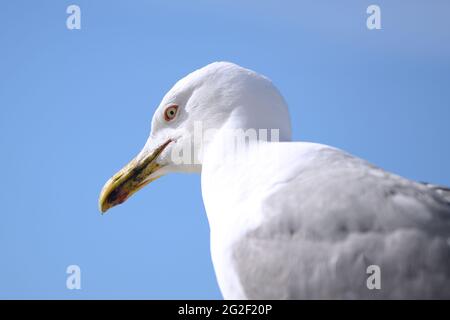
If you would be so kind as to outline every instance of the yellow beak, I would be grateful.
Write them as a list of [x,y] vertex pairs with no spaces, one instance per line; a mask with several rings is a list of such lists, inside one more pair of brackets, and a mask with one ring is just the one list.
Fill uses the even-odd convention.
[[102,213],[104,213],[109,209],[124,202],[135,193],[150,182],[156,180],[159,176],[153,175],[153,178],[150,176],[163,166],[157,164],[156,160],[161,153],[168,145],[173,140],[168,140],[144,158],[140,160],[136,158],[131,161],[123,168],[111,178],[107,181],[102,190],[99,199],[99,208]]

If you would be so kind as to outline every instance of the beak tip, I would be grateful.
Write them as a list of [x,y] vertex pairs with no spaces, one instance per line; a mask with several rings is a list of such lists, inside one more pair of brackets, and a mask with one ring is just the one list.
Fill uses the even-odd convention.
[[104,192],[102,190],[102,192],[99,198],[98,205],[98,209],[103,216],[110,207],[111,207],[106,199]]
[[111,207],[107,201],[101,197],[99,200],[98,207],[99,210],[102,215],[104,215]]
[[109,197],[114,186],[112,183],[112,178],[106,182],[101,191],[98,200],[98,209],[103,216],[110,208],[114,206],[109,200]]

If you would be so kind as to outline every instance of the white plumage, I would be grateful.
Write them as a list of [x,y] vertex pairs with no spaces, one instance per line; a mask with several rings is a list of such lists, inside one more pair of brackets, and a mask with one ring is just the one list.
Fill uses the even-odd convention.
[[[290,120],[285,102],[270,80],[251,71],[230,63],[214,63],[194,72],[178,82],[165,96],[153,118],[151,135],[146,145],[137,158],[138,163],[151,154],[165,141],[170,142],[155,161],[160,168],[148,177],[148,181],[170,172],[201,172],[202,194],[211,230],[211,253],[218,281],[224,297],[230,299],[286,299],[333,298],[344,299],[373,298],[450,298],[450,191],[446,188],[414,182],[382,170],[362,160],[332,147],[307,142],[290,142]],[[247,148],[237,151],[222,142],[235,129],[279,129],[280,142],[249,143]],[[175,163],[173,155],[174,148],[192,148],[200,155],[196,164]],[[381,289],[369,290],[366,283],[368,276],[366,270],[369,265],[378,265],[381,271]],[[207,140],[197,141],[193,136],[196,120],[202,123],[202,133],[214,129]],[[174,104],[180,107],[175,121],[164,121],[162,114],[167,107]]]

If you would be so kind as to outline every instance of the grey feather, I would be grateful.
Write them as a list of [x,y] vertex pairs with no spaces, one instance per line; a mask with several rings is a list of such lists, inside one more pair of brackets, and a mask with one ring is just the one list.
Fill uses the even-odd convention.
[[[241,166],[238,173],[240,186],[263,179],[267,189],[242,190],[253,203],[262,202],[257,214],[262,222],[234,241],[232,262],[246,298],[261,299],[331,299],[381,298],[385,299],[410,298],[450,298],[450,209],[448,188],[415,182],[387,172],[351,155],[330,147],[304,143],[289,143],[289,148],[296,150],[292,156],[284,156],[282,144],[275,149],[270,145],[270,152],[279,152],[283,155],[277,167],[263,172],[257,172],[250,166]],[[381,268],[382,286],[380,290],[369,290],[366,284],[368,276],[366,270],[369,265],[377,265]],[[289,168],[290,175],[283,175],[284,168]]]

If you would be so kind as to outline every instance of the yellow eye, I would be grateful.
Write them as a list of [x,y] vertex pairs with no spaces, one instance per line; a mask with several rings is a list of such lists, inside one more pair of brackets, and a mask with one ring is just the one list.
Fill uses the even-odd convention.
[[178,107],[177,105],[173,105],[166,108],[164,113],[164,117],[166,121],[170,121],[175,118],[175,117],[177,113]]

